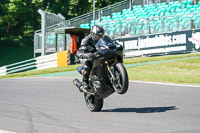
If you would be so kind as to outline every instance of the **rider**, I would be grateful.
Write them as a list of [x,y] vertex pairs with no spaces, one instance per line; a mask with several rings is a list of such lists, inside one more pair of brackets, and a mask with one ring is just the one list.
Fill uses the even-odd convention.
[[83,65],[83,69],[79,70],[78,71],[82,73],[83,77],[82,80],[83,88],[87,90],[88,90],[89,86],[88,85],[88,81],[91,69],[92,69],[93,60],[98,56],[97,49],[96,51],[95,45],[98,41],[99,40],[104,36],[104,30],[101,26],[97,25],[94,25],[91,29],[90,34],[83,39],[81,43],[81,45],[78,51],[77,52],[77,56],[81,57],[80,58],[80,60]]

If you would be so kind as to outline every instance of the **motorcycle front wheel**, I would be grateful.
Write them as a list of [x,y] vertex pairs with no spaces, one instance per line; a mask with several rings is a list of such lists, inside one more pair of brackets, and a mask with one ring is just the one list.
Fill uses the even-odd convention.
[[93,95],[84,93],[84,97],[86,104],[88,108],[91,112],[97,112],[101,110],[103,106],[103,99],[98,99]]
[[127,92],[129,83],[128,75],[126,70],[122,63],[118,63],[115,65],[114,72],[114,76],[116,80],[114,81],[113,86],[115,90],[118,94],[125,94]]

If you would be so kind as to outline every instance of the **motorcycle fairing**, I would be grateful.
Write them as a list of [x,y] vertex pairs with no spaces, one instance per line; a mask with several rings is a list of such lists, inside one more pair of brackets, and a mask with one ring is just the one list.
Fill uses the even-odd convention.
[[90,80],[92,81],[93,85],[93,87],[97,87],[96,88],[95,96],[100,99],[101,98],[105,98],[109,96],[110,95],[115,92],[113,88],[108,85],[106,79],[109,78],[105,76],[108,74],[106,74],[107,72],[105,64],[105,58],[100,58],[102,59],[95,60],[90,76]]

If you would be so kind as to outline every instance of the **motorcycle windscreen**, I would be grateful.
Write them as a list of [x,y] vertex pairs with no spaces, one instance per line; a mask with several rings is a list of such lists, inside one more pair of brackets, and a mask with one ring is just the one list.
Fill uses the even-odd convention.
[[99,40],[96,44],[95,47],[98,48],[103,47],[107,47],[114,46],[115,45],[111,39],[107,36],[105,36]]

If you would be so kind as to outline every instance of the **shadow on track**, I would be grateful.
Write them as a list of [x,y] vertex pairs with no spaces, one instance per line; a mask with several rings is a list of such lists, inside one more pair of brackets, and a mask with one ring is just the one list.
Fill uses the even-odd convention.
[[138,108],[119,108],[113,109],[103,110],[100,112],[128,112],[143,113],[155,113],[164,112],[172,110],[174,110],[179,109],[175,107],[177,106],[169,106],[167,107],[152,107]]

